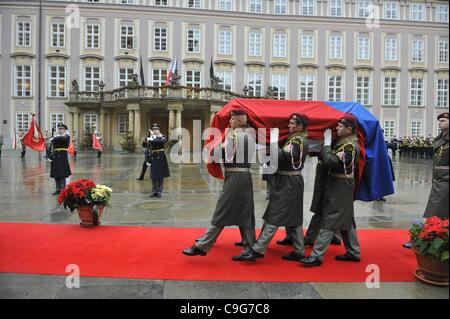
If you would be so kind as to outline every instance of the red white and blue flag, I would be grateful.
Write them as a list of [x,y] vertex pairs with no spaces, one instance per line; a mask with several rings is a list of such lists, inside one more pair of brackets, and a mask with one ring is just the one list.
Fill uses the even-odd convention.
[[168,72],[165,84],[167,86],[169,86],[171,79],[174,73],[176,72],[177,68],[177,58],[175,58],[172,62],[169,69],[169,72]]
[[[220,129],[223,139],[225,131],[229,126],[230,110],[243,109],[247,112],[249,124],[256,130],[260,128],[266,128],[269,133],[269,128],[279,128],[279,138],[283,141],[288,135],[288,119],[294,113],[304,114],[309,118],[308,131],[308,137],[311,144],[321,143],[323,139],[323,133],[325,129],[333,129],[333,134],[336,139],[336,133],[334,129],[337,125],[339,119],[348,114],[355,116],[358,121],[358,128],[357,132],[361,154],[358,167],[359,186],[355,195],[355,199],[371,201],[394,193],[393,179],[392,172],[383,134],[378,119],[357,102],[334,102],[312,101],[283,100],[249,99],[237,99],[232,100],[217,113],[211,124],[211,128]],[[207,163],[207,168],[210,175],[219,178],[223,178],[223,174],[219,163]],[[212,150],[217,142],[211,135],[205,144],[207,149]],[[267,143],[269,143],[269,136],[267,136]]]

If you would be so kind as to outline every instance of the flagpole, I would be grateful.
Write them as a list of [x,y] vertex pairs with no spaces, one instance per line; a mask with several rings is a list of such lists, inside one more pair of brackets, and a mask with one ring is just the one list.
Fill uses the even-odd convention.
[[42,65],[41,61],[42,55],[42,7],[42,0],[40,0],[39,3],[39,31],[38,29],[39,35],[38,58],[38,92],[37,96],[38,100],[38,122],[39,128],[41,125],[41,71]]

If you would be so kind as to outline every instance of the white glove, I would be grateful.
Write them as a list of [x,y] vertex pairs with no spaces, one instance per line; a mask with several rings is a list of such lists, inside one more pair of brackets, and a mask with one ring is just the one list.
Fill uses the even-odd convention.
[[324,146],[331,146],[332,140],[332,131],[330,129],[326,129],[324,132]]

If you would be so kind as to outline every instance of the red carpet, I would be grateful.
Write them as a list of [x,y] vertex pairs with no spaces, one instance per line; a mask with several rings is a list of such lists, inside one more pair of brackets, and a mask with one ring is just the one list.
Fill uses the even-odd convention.
[[[302,268],[299,263],[283,261],[280,256],[289,252],[291,248],[276,245],[274,240],[265,257],[255,263],[237,263],[230,260],[233,255],[239,254],[240,249],[232,244],[240,239],[238,230],[234,228],[225,229],[218,241],[209,254],[204,257],[189,257],[181,254],[182,250],[191,246],[195,238],[203,233],[205,229],[108,226],[103,226],[93,229],[84,229],[77,225],[32,224],[22,223],[0,223],[0,272],[36,274],[66,275],[65,270],[68,264],[79,264],[81,276],[135,278],[178,280],[254,281],[305,282],[366,282],[366,266],[370,264],[378,264],[382,281],[414,281],[413,271],[417,262],[412,252],[401,247],[408,238],[408,232],[404,230],[359,230],[362,254],[362,263],[348,263],[335,261],[334,256],[344,253],[344,247],[331,246],[322,267],[314,268]],[[275,239],[282,237],[285,231],[279,231]]]

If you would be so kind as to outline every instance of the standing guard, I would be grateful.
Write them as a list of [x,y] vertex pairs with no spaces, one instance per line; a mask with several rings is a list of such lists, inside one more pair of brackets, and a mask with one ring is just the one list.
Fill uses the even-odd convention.
[[55,179],[56,189],[53,193],[53,195],[59,194],[66,186],[66,178],[72,175],[71,170],[69,165],[68,154],[68,149],[70,142],[70,137],[67,131],[67,127],[64,123],[59,123],[57,127],[58,129],[58,135],[51,139],[52,157],[51,166],[50,177]]
[[355,117],[351,115],[347,115],[340,119],[336,128],[339,139],[332,146],[332,134],[330,129],[325,130],[324,137],[324,147],[322,151],[323,163],[328,173],[325,186],[323,202],[323,225],[320,231],[313,249],[311,256],[300,260],[304,266],[318,266],[322,264],[325,253],[336,231],[340,231],[346,250],[346,254],[342,256],[337,256],[336,259],[340,261],[349,261],[360,262],[360,249],[354,217],[354,203],[355,177],[357,173],[357,166],[360,154],[356,132],[357,121]]
[[162,197],[164,182],[164,178],[170,177],[168,163],[165,152],[165,145],[167,141],[166,137],[160,133],[160,126],[157,124],[153,124],[151,136],[147,139],[149,144],[148,155],[148,161],[151,165],[152,193],[151,197],[156,197],[160,198]]

